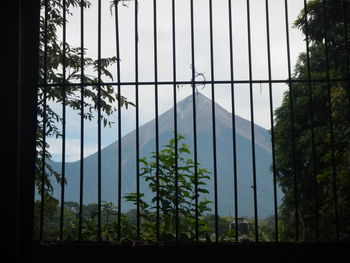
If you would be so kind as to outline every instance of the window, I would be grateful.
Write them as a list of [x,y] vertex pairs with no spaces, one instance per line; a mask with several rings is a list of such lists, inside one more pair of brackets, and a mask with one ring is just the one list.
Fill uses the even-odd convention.
[[232,243],[241,242],[348,241],[349,203],[349,79],[348,0],[308,1],[209,0],[157,1],[117,0],[113,1],[43,0],[41,4],[39,63],[39,77],[34,218],[34,242],[76,242],[87,241],[117,243],[139,242],[143,244],[197,242]]

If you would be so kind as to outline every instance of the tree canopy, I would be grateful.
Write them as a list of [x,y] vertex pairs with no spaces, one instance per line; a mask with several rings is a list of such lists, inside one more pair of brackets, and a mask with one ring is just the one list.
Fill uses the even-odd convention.
[[[110,70],[110,66],[121,59],[115,56],[106,58],[93,59],[88,56],[86,47],[77,47],[63,41],[63,25],[69,23],[68,17],[73,15],[69,8],[80,7],[87,8],[91,7],[90,1],[65,0],[66,15],[63,14],[63,1],[59,0],[46,1],[42,0],[41,5],[40,30],[39,53],[39,85],[37,115],[37,142],[36,183],[38,192],[52,193],[52,177],[62,184],[61,174],[51,168],[48,161],[52,156],[46,139],[51,137],[62,138],[63,115],[52,105],[62,105],[67,109],[71,109],[83,116],[84,120],[95,121],[100,107],[101,119],[101,124],[105,126],[114,124],[109,118],[117,109],[117,103],[126,108],[134,104],[118,93],[115,86],[104,84],[103,79],[113,80],[113,75]],[[101,77],[97,76],[100,70]]]
[[[308,2],[305,9],[301,11],[294,25],[303,32],[309,43],[309,52],[301,53],[294,69],[292,80],[297,80],[289,85],[289,91],[285,93],[282,104],[275,112],[275,127],[276,165],[278,180],[284,194],[283,202],[280,208],[280,219],[283,224],[282,239],[289,240],[337,240],[350,240],[350,229],[348,225],[350,217],[350,132],[349,68],[349,40],[344,37],[350,33],[346,25],[350,14],[349,1],[336,0],[330,1],[313,0]],[[314,78],[321,81],[307,81]],[[343,10],[343,2],[348,6]],[[343,22],[346,14],[346,23]]]
[[[42,209],[44,225],[48,222],[58,202],[52,195],[54,189],[52,183],[54,179],[62,186],[68,182],[62,178],[62,174],[51,167],[50,162],[52,157],[48,138],[59,138],[63,136],[63,126],[65,125],[64,112],[70,108],[82,117],[84,121],[98,121],[97,115],[100,114],[101,125],[108,126],[113,124],[109,117],[117,110],[116,104],[126,108],[134,103],[118,93],[115,86],[106,84],[102,79],[113,80],[113,75],[110,70],[110,66],[121,59],[115,56],[104,58],[93,59],[87,55],[87,50],[85,46],[74,47],[64,40],[63,29],[69,22],[68,17],[72,16],[71,8],[88,8],[92,5],[87,0],[53,0],[47,1],[41,0],[40,28],[39,41],[39,75],[37,108],[36,163],[35,183],[37,192],[41,197],[44,209],[37,203],[34,207],[36,220],[41,220],[38,211]],[[62,111],[57,109],[57,105],[62,107]],[[40,231],[34,231],[36,235]]]

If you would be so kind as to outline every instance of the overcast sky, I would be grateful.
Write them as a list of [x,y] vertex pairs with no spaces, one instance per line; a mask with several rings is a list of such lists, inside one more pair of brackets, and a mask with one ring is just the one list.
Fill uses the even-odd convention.
[[[214,80],[230,80],[228,0],[213,0],[214,68]],[[284,0],[269,0],[272,75],[272,79],[283,80],[288,78],[287,57],[287,48],[285,26]],[[250,0],[252,59],[252,75],[255,80],[268,80],[266,24],[265,0]],[[139,70],[139,81],[154,81],[153,0],[139,0],[138,12],[139,20],[138,26]],[[159,81],[173,81],[171,0],[157,0],[158,75]],[[176,46],[177,80],[191,81],[191,67],[190,0],[176,0]],[[249,80],[247,18],[246,0],[232,0],[233,30],[234,73],[236,80]],[[134,1],[125,1],[125,5],[120,4],[119,18],[120,34],[121,82],[135,81]],[[203,73],[207,80],[211,80],[209,25],[209,0],[194,0],[195,62],[196,71]],[[110,8],[111,0],[102,0],[102,57],[111,57],[116,55],[115,14]],[[268,84],[255,84],[253,88],[254,94],[254,113],[255,123],[265,128],[270,129]],[[67,138],[66,161],[78,160],[80,155],[80,128],[79,115],[75,112],[67,110]],[[97,59],[97,21],[97,0],[90,0],[93,6],[85,11],[84,44],[88,51],[88,56]],[[303,5],[303,0],[289,0],[290,43],[292,63],[294,66],[298,55],[306,49],[302,34],[297,30],[291,27]],[[140,86],[140,126],[154,118],[154,86]],[[235,105],[236,114],[250,121],[249,94],[249,85],[236,84],[235,89],[236,98]],[[67,42],[72,46],[80,46],[80,11],[72,9],[73,15],[68,17],[67,32]],[[97,123],[93,122],[85,122],[85,157],[97,151]],[[215,101],[231,113],[230,85],[215,85]],[[173,99],[172,86],[159,86],[159,108],[160,114],[173,107]],[[122,135],[126,134],[135,129],[135,109],[122,110]],[[102,134],[103,148],[117,139],[117,124],[109,128],[104,128]],[[274,84],[273,89],[274,108],[279,107],[284,92],[288,87],[284,84]],[[50,151],[56,161],[61,161],[61,139],[49,139]],[[122,86],[122,94],[131,101],[135,101],[135,86]],[[191,86],[183,86],[178,89],[178,101],[191,94]],[[211,85],[199,90],[211,99]],[[109,68],[116,82],[116,64]],[[51,105],[59,112],[61,108],[59,105]],[[110,118],[116,122],[117,112]]]

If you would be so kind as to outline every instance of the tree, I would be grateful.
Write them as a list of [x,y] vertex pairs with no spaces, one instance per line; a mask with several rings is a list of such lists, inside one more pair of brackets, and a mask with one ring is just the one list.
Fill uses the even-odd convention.
[[[43,213],[46,217],[43,217],[43,223],[47,226],[45,230],[45,234],[49,237],[47,238],[50,239],[57,234],[58,227],[56,217],[57,219],[58,205],[58,200],[49,195],[45,196],[46,203],[44,207],[43,208]],[[42,209],[40,201],[35,201],[34,206],[34,218],[35,218],[39,220],[34,220],[33,229],[33,239],[37,241],[40,237],[39,232],[40,234],[40,227],[41,209]]]
[[[195,165],[194,161],[190,157],[190,148],[186,143],[180,142],[185,138],[179,134],[177,139],[178,145],[177,167],[176,169],[175,148],[175,138],[171,139],[158,154],[158,158],[159,162],[157,164],[157,153],[152,152],[149,161],[146,157],[139,159],[142,166],[140,177],[147,183],[152,195],[148,203],[145,193],[129,193],[123,197],[128,201],[140,205],[141,227],[141,238],[145,240],[152,241],[156,241],[156,223],[157,225],[156,211],[158,206],[160,218],[159,222],[160,236],[160,240],[167,241],[174,241],[176,237],[176,219],[179,218],[179,236],[180,240],[185,241],[194,240],[196,236],[196,217],[198,218],[199,230],[199,235],[206,233],[211,230],[207,226],[206,222],[202,217],[204,213],[210,211],[209,205],[211,202],[205,198],[201,200],[201,196],[207,194],[208,190],[205,187],[205,180],[209,179],[210,172],[203,168],[197,162],[198,171],[196,175],[194,171]],[[198,201],[198,208],[195,202],[196,198]],[[198,188],[194,187],[197,183]]]
[[[349,38],[345,43],[345,31],[342,0],[325,1],[314,0],[307,3],[307,8],[301,11],[294,25],[305,34],[310,42],[309,56],[305,53],[300,54],[292,76],[292,80],[319,79],[323,82],[301,82],[293,83],[290,87],[290,92],[285,92],[282,104],[275,112],[276,169],[279,183],[284,194],[283,202],[280,208],[280,218],[284,225],[279,227],[283,229],[282,238],[286,240],[292,240],[296,238],[296,226],[300,227],[298,232],[300,240],[336,240],[338,231],[340,240],[350,240],[350,231],[348,224],[350,217],[350,140],[349,81],[326,81],[330,79],[336,79],[349,78],[347,58],[349,44]],[[347,6],[345,13],[348,18],[350,11]],[[350,1],[343,1],[348,6]],[[307,12],[307,21],[304,17]],[[347,36],[350,32],[347,27]],[[293,106],[293,114],[290,113]]]
[[[224,218],[219,216],[218,219],[218,233],[220,237],[228,233],[229,230],[230,222]],[[215,235],[215,224],[216,218],[215,214],[211,214],[204,216],[204,218],[203,218],[208,225],[210,231],[208,231],[208,234]],[[232,239],[234,239],[234,231],[230,231],[229,233],[233,234],[232,235]]]
[[[70,8],[78,7],[89,8],[91,5],[89,1],[83,0],[49,0],[51,1],[41,0],[40,34],[39,47],[39,81],[37,115],[37,127],[36,146],[37,152],[35,182],[37,191],[44,199],[51,200],[53,191],[52,180],[56,180],[61,185],[67,183],[66,180],[62,180],[62,175],[51,167],[48,161],[52,158],[50,151],[50,146],[46,140],[47,138],[54,137],[58,138],[62,136],[59,126],[63,124],[63,118],[52,105],[62,104],[68,109],[72,109],[81,115],[83,109],[83,118],[90,121],[94,120],[100,106],[101,113],[101,124],[105,126],[110,126],[113,124],[108,117],[116,111],[115,103],[119,103],[123,107],[127,107],[134,104],[116,92],[114,86],[105,84],[101,79],[101,85],[97,85],[100,81],[98,77],[90,75],[91,73],[100,70],[101,78],[114,79],[108,68],[119,60],[117,57],[103,58],[95,60],[87,56],[87,49],[80,47],[74,47],[67,43],[63,43],[57,32],[62,29],[65,22],[63,12],[63,1],[65,1],[66,15],[71,16]],[[75,85],[73,83],[83,83],[87,86]]]

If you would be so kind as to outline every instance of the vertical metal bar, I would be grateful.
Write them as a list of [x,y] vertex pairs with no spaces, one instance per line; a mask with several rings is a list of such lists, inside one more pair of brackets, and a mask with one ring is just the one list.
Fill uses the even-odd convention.
[[178,193],[179,195],[178,176],[178,149],[177,126],[177,96],[176,87],[177,89],[176,82],[176,36],[175,5],[175,0],[172,0],[172,44],[173,66],[173,92],[174,114],[174,135],[175,143],[174,148],[175,154],[174,152],[175,160],[175,210],[176,208],[175,215],[175,230],[176,242],[180,241],[179,240],[179,200]]
[[313,99],[312,88],[311,77],[312,79],[311,73],[310,58],[309,37],[308,18],[307,20],[308,12],[306,0],[304,0],[304,12],[305,32],[306,52],[307,58],[308,90],[309,102],[310,106],[309,111],[310,109],[311,134],[312,154],[312,172],[314,183],[314,190],[315,214],[316,240],[319,241],[319,214],[318,209],[319,211],[318,196],[318,187],[316,169],[316,155],[314,123],[313,106]]
[[139,1],[135,0],[135,7],[134,11],[135,21],[135,80],[136,84],[135,86],[136,108],[135,106],[136,114],[136,180],[137,202],[137,211],[136,232],[136,240],[140,240],[140,182],[139,161],[140,157],[139,150],[139,87],[138,83],[139,79],[138,68],[138,2]]
[[157,1],[153,0],[153,15],[154,45],[154,65],[155,93],[155,122],[156,144],[156,181],[157,185],[156,200],[157,198],[156,207],[156,240],[159,241],[160,231],[160,208],[159,183],[160,185],[159,176],[159,121],[158,116],[159,112],[158,107],[158,62],[157,39]]
[[66,0],[63,0],[63,41],[62,62],[63,77],[62,96],[62,116],[63,120],[62,127],[62,153],[61,174],[62,178],[61,187],[61,194],[60,225],[59,240],[61,241],[63,237],[63,230],[64,210],[64,197],[65,191],[64,193],[65,187],[64,188],[65,174],[65,163],[66,141],[66,85],[65,87],[66,81],[66,11],[67,13],[66,6]]
[[199,222],[198,191],[198,165],[197,142],[197,133],[196,110],[196,96],[195,75],[196,71],[195,70],[195,57],[194,34],[194,13],[193,0],[191,0],[190,5],[190,13],[191,19],[190,17],[191,29],[191,49],[192,79],[192,93],[193,115],[193,132],[194,154],[194,163],[195,185],[195,241],[198,242],[199,240]]
[[47,118],[46,114],[47,102],[47,79],[48,75],[47,68],[47,56],[48,40],[48,36],[47,32],[48,28],[48,0],[45,0],[45,11],[44,40],[44,60],[43,64],[44,70],[44,75],[43,80],[44,78],[43,97],[43,136],[42,150],[41,183],[41,195],[40,212],[39,241],[43,241],[44,215],[44,209],[45,193],[44,195],[45,189],[45,170],[46,158],[45,154],[46,150],[46,124]]
[[298,199],[298,185],[296,169],[295,142],[295,134],[294,121],[293,92],[292,82],[291,63],[290,47],[289,28],[288,5],[288,0],[285,0],[285,19],[286,29],[287,51],[288,73],[289,84],[289,88],[290,110],[291,127],[292,143],[292,155],[293,173],[294,195],[295,217],[295,240],[299,242],[299,222]]
[[272,79],[271,68],[271,55],[270,32],[269,9],[269,0],[265,0],[266,14],[266,20],[267,40],[267,44],[268,64],[268,68],[269,90],[270,113],[271,129],[272,152],[272,161],[273,183],[274,202],[275,230],[275,241],[278,242],[278,235],[279,237],[278,228],[278,215],[277,192],[277,188],[276,169],[275,146],[274,126],[274,122],[273,103],[272,85],[271,81]]
[[234,72],[233,43],[232,12],[232,0],[228,0],[229,18],[229,31],[230,53],[230,67],[231,89],[231,93],[232,125],[232,129],[233,151],[233,166],[234,188],[234,203],[235,225],[235,241],[238,242],[238,198],[237,177],[237,162],[236,145],[237,147],[236,138],[236,132],[235,109],[235,94],[234,87],[235,89],[234,80]]
[[80,106],[81,108],[81,112],[80,125],[81,123],[80,132],[80,185],[79,208],[79,217],[78,236],[78,240],[81,241],[82,237],[83,210],[83,200],[84,166],[84,113],[84,81],[85,83],[84,74],[84,6],[85,0],[81,0],[80,5],[80,16],[81,22],[80,20],[81,32],[81,46],[80,63],[81,73],[80,71],[81,77],[81,102]]
[[212,4],[212,0],[209,0],[209,12],[210,40],[210,44],[211,76],[212,84],[211,82],[212,104],[212,121],[213,149],[213,153],[214,187],[214,197],[215,209],[214,207],[215,213],[215,242],[218,242],[219,235],[218,222],[218,209],[217,178],[217,172],[216,139],[216,131],[215,108],[215,92],[214,90],[215,86],[213,82],[215,78],[214,73],[214,58],[213,35],[213,23]]
[[253,187],[254,205],[254,212],[255,232],[255,241],[257,242],[259,241],[258,228],[258,224],[257,201],[257,193],[256,172],[255,143],[254,120],[254,107],[253,94],[252,71],[252,65],[251,42],[251,37],[250,14],[250,0],[247,0],[247,18],[248,40],[248,46],[249,68],[249,78],[250,84],[249,82],[250,90],[250,103],[251,123],[251,127],[252,149],[252,157],[253,179],[253,184],[252,189]]
[[101,79],[101,0],[98,0],[98,95],[97,93],[98,99],[98,103],[97,107],[98,111],[98,212],[97,233],[97,238],[98,242],[101,242],[101,84],[102,86]]
[[331,158],[332,168],[331,168],[333,188],[334,200],[334,211],[336,231],[336,241],[338,242],[340,238],[339,227],[339,219],[338,204],[337,183],[336,176],[337,178],[336,163],[334,149],[335,149],[334,142],[333,122],[332,117],[332,105],[331,94],[330,71],[329,58],[328,41],[328,32],[327,23],[326,0],[322,0],[323,10],[323,19],[325,47],[326,72],[327,80],[328,106],[329,112],[328,110],[330,139],[331,147]]
[[119,14],[118,2],[115,2],[114,6],[115,8],[115,15],[116,37],[116,45],[117,67],[117,80],[118,96],[117,94],[118,102],[118,201],[117,199],[118,205],[117,228],[117,240],[120,241],[121,235],[121,180],[121,99],[120,78],[120,53],[119,32],[119,19],[118,12]]

